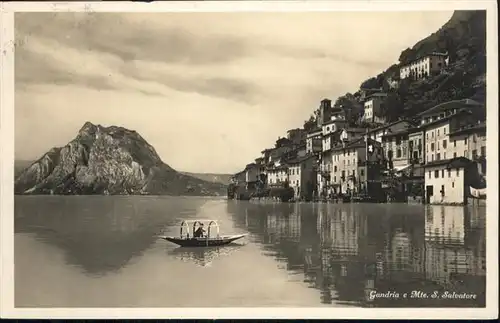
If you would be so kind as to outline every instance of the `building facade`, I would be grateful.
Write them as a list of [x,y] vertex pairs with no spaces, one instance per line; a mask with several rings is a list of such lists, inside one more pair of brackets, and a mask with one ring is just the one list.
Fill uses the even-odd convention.
[[364,110],[363,121],[371,123],[385,123],[385,118],[381,117],[380,114],[385,100],[387,95],[384,93],[376,93],[367,97],[364,102]]
[[376,141],[380,143],[382,143],[382,137],[387,134],[392,133],[411,128],[414,124],[407,120],[400,120],[395,122],[378,127],[374,129],[369,130],[367,134],[369,138]]
[[382,137],[382,145],[384,152],[385,159],[392,163],[392,168],[398,171],[407,167],[410,165],[409,138],[409,133],[408,129],[404,129],[396,132],[392,132],[387,134]]
[[311,194],[313,189],[316,184],[314,168],[316,160],[314,156],[307,156],[288,161],[289,171],[288,179],[290,187],[294,188],[294,195],[295,199],[308,199],[312,197]]
[[448,55],[444,53],[433,53],[412,61],[400,67],[400,78],[403,79],[409,78],[414,79],[421,79],[429,76],[433,74],[438,73],[444,68],[448,65]]
[[459,157],[451,159],[442,160],[426,163],[425,167],[425,193],[426,203],[431,204],[452,204],[463,205],[467,204],[468,190],[468,173],[470,174],[471,168],[473,164],[470,160],[464,157]]
[[408,140],[409,158],[411,163],[416,164],[423,164],[425,158],[424,151],[425,143],[424,138],[424,134],[422,130],[417,128],[412,128],[408,130]]
[[316,154],[321,152],[322,150],[322,129],[320,128],[316,128],[308,133],[306,139],[306,153],[309,154]]

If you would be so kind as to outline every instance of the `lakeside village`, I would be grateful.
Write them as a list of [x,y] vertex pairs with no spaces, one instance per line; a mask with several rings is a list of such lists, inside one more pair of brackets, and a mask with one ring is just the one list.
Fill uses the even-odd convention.
[[[316,114],[316,124],[310,129],[299,128],[288,130],[286,137],[277,139],[274,147],[262,151],[262,155],[232,177],[227,193],[228,199],[249,200],[257,199],[284,201],[371,202],[399,202],[454,205],[476,204],[485,205],[486,197],[486,109],[484,104],[470,99],[456,100],[439,104],[411,118],[389,123],[379,114],[387,94],[380,89],[361,90],[364,113],[361,118],[364,127],[353,128],[348,124],[344,109],[333,107],[330,99],[323,99]],[[409,77],[413,79],[425,78],[430,73],[440,73],[431,68],[435,66],[446,66],[445,54],[433,53],[400,68],[400,80]]]

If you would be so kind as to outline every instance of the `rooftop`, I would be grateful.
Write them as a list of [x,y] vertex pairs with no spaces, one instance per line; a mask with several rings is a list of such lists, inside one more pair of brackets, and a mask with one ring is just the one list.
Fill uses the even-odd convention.
[[[366,147],[365,137],[361,137],[353,140],[354,141],[348,142],[344,145],[339,145],[331,148],[332,151],[340,151],[345,149],[362,148]],[[376,146],[380,146],[380,143],[370,138],[368,138],[368,143]]]
[[401,67],[405,67],[415,62],[428,57],[436,56],[440,56],[447,57],[448,55],[448,53],[431,52],[420,56],[408,61],[403,64],[401,64]]
[[418,114],[417,116],[421,117],[446,111],[452,109],[462,109],[460,108],[470,109],[475,107],[479,107],[484,106],[483,104],[473,100],[469,99],[466,99],[462,100],[454,100],[439,104],[429,109]]
[[391,137],[397,136],[400,135],[408,134],[410,132],[410,128],[406,128],[406,129],[399,130],[394,132],[390,132],[386,134],[383,135],[382,138]]
[[287,161],[287,164],[292,165],[300,164],[301,163],[305,161],[315,157],[314,155],[308,155],[306,156],[300,157],[292,159]]
[[464,134],[481,132],[485,132],[486,130],[486,125],[485,123],[482,123],[478,124],[471,124],[466,127],[461,128],[453,132],[449,133],[449,136],[459,135]]
[[472,115],[470,111],[466,109],[461,109],[455,113],[431,122],[423,124],[419,126],[419,129],[423,129],[440,124],[444,122],[446,122],[454,118],[461,116],[468,115]]
[[413,125],[413,122],[409,120],[405,119],[401,120],[400,120],[387,124],[384,125],[368,131],[369,134],[376,132],[380,130],[382,130],[397,124],[400,123],[405,122],[409,124],[409,125]]
[[371,99],[372,98],[377,97],[384,98],[382,97],[387,97],[387,93],[379,92],[377,92],[366,96],[364,101],[367,101]]
[[442,160],[434,161],[425,164],[424,166],[425,168],[439,166],[444,166],[447,168],[462,168],[467,166],[471,164],[473,162],[467,158],[463,157],[457,157],[455,158]]

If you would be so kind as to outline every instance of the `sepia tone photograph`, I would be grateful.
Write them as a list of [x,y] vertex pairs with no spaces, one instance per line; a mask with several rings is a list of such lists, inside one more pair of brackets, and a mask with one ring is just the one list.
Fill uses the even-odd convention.
[[13,196],[13,306],[18,309],[93,308],[340,308],[443,308],[486,309],[487,298],[486,222],[499,211],[488,207],[495,178],[487,180],[487,158],[496,172],[496,148],[487,137],[487,118],[498,118],[488,113],[487,78],[487,10],[450,9],[446,10],[253,12],[101,12],[97,11],[15,12],[13,22],[13,181],[9,183]]

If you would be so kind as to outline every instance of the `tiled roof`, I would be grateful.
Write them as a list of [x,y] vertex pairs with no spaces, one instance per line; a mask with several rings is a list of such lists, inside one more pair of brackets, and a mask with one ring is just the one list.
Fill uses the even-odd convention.
[[470,111],[466,109],[461,109],[455,113],[431,122],[429,123],[423,124],[418,127],[419,129],[423,129],[443,123],[455,118],[458,117],[466,115],[472,115]]
[[437,105],[429,109],[418,114],[416,115],[419,116],[426,116],[426,115],[438,113],[452,109],[459,109],[463,108],[468,109],[476,107],[484,106],[484,105],[476,101],[469,99],[465,99],[463,100],[458,100],[450,101],[443,103]]
[[471,125],[468,127],[459,129],[450,133],[449,132],[449,136],[459,135],[469,133],[485,132],[486,130],[486,124],[484,123],[480,123],[482,124]]
[[445,166],[448,168],[457,168],[464,167],[469,165],[473,162],[467,158],[463,157],[458,157],[456,158],[448,159],[429,162],[424,165],[425,168],[439,166]]
[[312,155],[308,155],[306,156],[300,157],[289,160],[285,163],[290,164],[298,164],[311,158],[313,158],[316,156]]
[[400,120],[387,124],[368,131],[369,134],[376,132],[376,131],[384,129],[394,125],[402,122],[406,122],[411,125],[415,124],[411,121],[406,119],[402,119],[404,120]]

